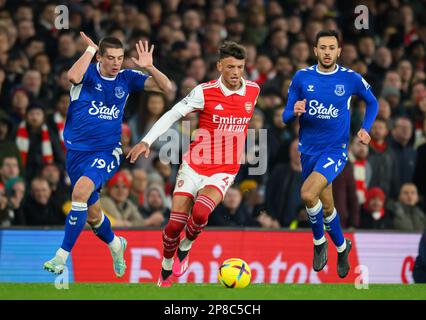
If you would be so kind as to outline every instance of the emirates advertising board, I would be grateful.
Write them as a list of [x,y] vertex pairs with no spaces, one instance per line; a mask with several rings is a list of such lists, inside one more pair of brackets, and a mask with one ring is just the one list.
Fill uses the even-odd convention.
[[[351,271],[345,279],[341,279],[336,275],[337,253],[329,238],[329,259],[326,268],[318,273],[312,270],[313,245],[311,232],[247,230],[205,230],[194,244],[191,251],[189,269],[183,276],[174,281],[181,283],[217,283],[217,272],[221,263],[228,258],[241,258],[248,263],[252,271],[252,283],[413,283],[412,271],[421,235],[416,233],[376,233],[358,232],[344,234],[352,240],[353,246],[350,256]],[[70,282],[124,282],[128,283],[155,282],[160,272],[162,255],[162,230],[117,230],[116,234],[124,237],[129,241],[125,256],[128,268],[125,276],[118,280],[113,273],[112,262],[108,247],[89,230],[84,230],[79,238],[68,262],[68,274]],[[55,276],[42,270],[42,265],[56,251],[62,240],[63,231],[53,230],[0,230],[0,282],[52,282]]]

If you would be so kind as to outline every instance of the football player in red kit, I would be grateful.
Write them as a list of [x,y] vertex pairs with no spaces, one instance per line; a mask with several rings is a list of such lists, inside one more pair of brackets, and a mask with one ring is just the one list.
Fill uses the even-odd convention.
[[[221,75],[219,79],[198,85],[189,94],[160,118],[142,140],[130,150],[127,156],[133,164],[142,153],[148,157],[150,145],[179,119],[194,111],[199,112],[199,129],[194,140],[185,154],[176,179],[176,184],[173,195],[171,215],[169,220],[163,231],[163,254],[162,269],[158,282],[158,286],[171,286],[170,277],[172,273],[179,278],[188,268],[189,251],[194,241],[207,224],[209,215],[222,200],[228,188],[232,185],[240,167],[240,159],[243,154],[248,127],[260,89],[256,83],[243,79],[246,54],[245,48],[233,42],[228,42],[220,47],[220,58],[216,65]],[[180,234],[185,228],[185,235],[181,241]]]

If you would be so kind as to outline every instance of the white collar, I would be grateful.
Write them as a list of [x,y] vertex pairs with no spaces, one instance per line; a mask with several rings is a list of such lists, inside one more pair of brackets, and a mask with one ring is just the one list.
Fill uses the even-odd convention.
[[241,77],[242,86],[237,90],[235,91],[233,91],[229,89],[223,84],[222,80],[222,76],[218,79],[220,87],[222,91],[225,96],[229,96],[233,94],[237,94],[241,96],[244,96],[246,91],[246,85],[245,80]]
[[324,75],[331,75],[335,73],[339,70],[339,66],[336,64],[335,68],[336,69],[330,72],[323,72],[318,69],[318,65],[315,66],[315,69],[317,73]]
[[116,79],[116,75],[115,77],[107,77],[102,75],[100,71],[100,62],[97,62],[96,67],[96,68],[98,72],[98,73],[102,79],[110,81],[112,81]]

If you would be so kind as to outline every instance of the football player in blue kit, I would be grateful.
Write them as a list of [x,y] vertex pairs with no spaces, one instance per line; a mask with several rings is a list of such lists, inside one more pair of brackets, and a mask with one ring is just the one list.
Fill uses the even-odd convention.
[[[81,31],[80,35],[87,44],[88,48],[69,70],[67,76],[72,85],[70,92],[70,100],[64,132],[64,139],[67,150],[66,159],[66,168],[73,187],[72,196],[72,206],[65,223],[65,234],[62,244],[53,258],[44,264],[45,269],[56,274],[62,273],[65,267],[67,259],[87,221],[97,236],[108,245],[113,259],[113,268],[117,277],[121,277],[125,274],[126,264],[124,258],[124,253],[127,243],[125,238],[116,236],[111,229],[111,224],[108,218],[102,211],[99,199],[99,192],[101,188],[117,171],[123,158],[121,146],[121,127],[125,104],[130,93],[139,90],[169,92],[172,88],[170,80],[153,65],[153,52],[154,46],[149,47],[148,42],[136,42],[137,58],[132,57],[134,64],[149,74],[133,69],[121,69],[124,58],[124,46],[116,37],[106,37],[101,40],[98,46]],[[94,54],[98,63],[91,63]]]
[[357,134],[362,144],[369,144],[370,140],[369,132],[377,114],[378,108],[378,103],[371,90],[370,86],[361,75],[336,63],[341,51],[338,34],[334,31],[322,31],[317,34],[314,52],[318,60],[318,64],[297,71],[289,88],[288,100],[283,115],[283,121],[287,124],[297,118],[300,124],[299,139],[299,149],[301,156],[303,183],[300,194],[306,207],[313,234],[314,250],[313,269],[318,272],[324,268],[328,260],[328,247],[327,240],[324,235],[324,226],[337,249],[338,255],[337,271],[340,278],[346,277],[350,268],[348,256],[352,245],[350,239],[345,239],[342,231],[338,214],[334,206],[332,190],[332,182],[342,171],[348,159],[348,151],[350,123],[350,101],[352,95],[357,95],[366,102],[365,116],[362,125]]

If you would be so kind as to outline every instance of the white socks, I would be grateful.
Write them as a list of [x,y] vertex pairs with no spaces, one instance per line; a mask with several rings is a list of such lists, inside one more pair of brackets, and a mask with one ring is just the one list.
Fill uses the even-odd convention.
[[121,248],[121,243],[120,239],[116,236],[114,234],[114,238],[108,245],[114,253],[118,252]]
[[69,252],[61,248],[59,248],[56,253],[56,255],[62,258],[64,263],[66,263],[67,259],[69,255]]
[[340,253],[344,251],[346,248],[346,239],[341,246],[337,247],[336,247],[338,252]]
[[174,259],[173,258],[167,259],[163,257],[162,266],[162,267],[164,270],[168,270],[168,271],[172,270],[173,263]]
[[314,245],[320,245],[324,243],[325,241],[326,243],[326,239],[324,235],[323,237],[317,240],[315,239],[313,239]]
[[179,248],[182,251],[186,251],[190,250],[192,245],[193,241],[190,240],[185,237],[184,237],[180,243]]

